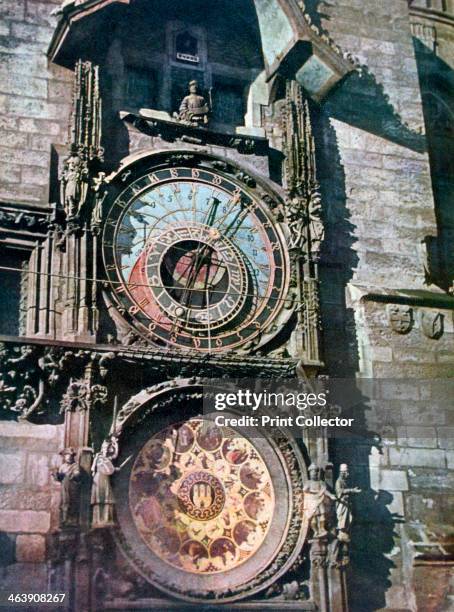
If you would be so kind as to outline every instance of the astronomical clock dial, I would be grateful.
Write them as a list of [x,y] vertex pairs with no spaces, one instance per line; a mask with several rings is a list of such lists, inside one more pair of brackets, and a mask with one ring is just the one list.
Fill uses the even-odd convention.
[[206,168],[182,167],[156,169],[140,176],[118,195],[110,208],[105,225],[103,245],[106,270],[117,299],[132,319],[136,328],[158,344],[203,351],[222,351],[241,346],[260,336],[281,310],[288,282],[288,265],[284,241],[278,227],[264,205],[252,191],[235,179]]
[[248,432],[217,424],[210,416],[201,416],[203,408],[203,388],[196,379],[160,384],[142,391],[131,399],[118,413],[117,424],[120,452],[117,463],[124,466],[112,479],[119,529],[112,533],[126,558],[143,577],[159,589],[175,597],[193,602],[214,601],[218,603],[241,599],[268,588],[295,563],[307,536],[308,522],[302,511],[303,487],[306,477],[303,457],[296,442],[276,427],[276,439],[269,439],[264,435],[249,437]]

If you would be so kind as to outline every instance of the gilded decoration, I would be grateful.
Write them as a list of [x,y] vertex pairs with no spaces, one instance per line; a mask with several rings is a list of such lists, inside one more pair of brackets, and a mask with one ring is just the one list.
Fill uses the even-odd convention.
[[170,426],[154,435],[143,447],[136,458],[130,477],[129,502],[132,515],[141,537],[149,548],[160,558],[175,567],[198,574],[211,574],[235,568],[254,555],[263,542],[268,532],[274,507],[274,490],[269,472],[262,457],[252,443],[228,428],[218,428],[207,420],[196,419]]

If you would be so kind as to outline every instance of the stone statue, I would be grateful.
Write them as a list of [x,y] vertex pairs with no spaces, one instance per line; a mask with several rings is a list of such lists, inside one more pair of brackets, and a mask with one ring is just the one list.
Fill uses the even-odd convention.
[[81,475],[80,467],[76,461],[76,453],[74,449],[69,447],[62,450],[59,454],[63,457],[63,461],[58,469],[52,472],[54,479],[61,483],[60,516],[60,523],[61,527],[72,527],[77,526],[79,518]]
[[308,520],[313,533],[313,538],[322,538],[328,536],[327,525],[327,517],[333,502],[337,498],[329,490],[327,485],[322,478],[322,471],[317,465],[311,464],[309,468],[309,479],[305,484],[303,488],[304,497],[303,504],[304,517]]
[[68,157],[66,158],[60,181],[61,198],[61,202],[68,217],[72,218],[77,216],[81,209],[86,199],[88,191],[89,171],[86,163],[80,156],[75,148],[72,148]]
[[117,439],[113,436],[103,442],[100,452],[95,456],[92,468],[93,480],[91,496],[91,503],[93,511],[92,520],[92,524],[93,528],[101,528],[114,525],[114,505],[115,503],[110,479],[113,474],[120,469],[115,467],[113,462],[118,456],[118,444]]
[[205,98],[198,93],[198,84],[196,80],[192,80],[189,84],[189,95],[184,97],[180,105],[178,116],[177,118],[181,121],[187,122],[193,125],[207,124],[209,120],[208,118],[208,114],[210,110]]
[[350,503],[350,495],[360,493],[362,489],[356,488],[351,488],[347,487],[349,474],[347,464],[341,464],[339,476],[335,484],[336,502],[336,517],[337,521],[336,528],[336,536],[330,545],[330,562],[332,566],[337,567],[348,564],[349,558],[350,531],[352,520],[352,515]]
[[352,520],[351,506],[349,502],[350,494],[357,494],[362,491],[358,487],[350,488],[347,486],[348,482],[349,473],[347,464],[341,464],[339,476],[335,484],[336,502],[336,511],[338,535],[338,539],[341,541],[349,542],[350,538],[349,533]]

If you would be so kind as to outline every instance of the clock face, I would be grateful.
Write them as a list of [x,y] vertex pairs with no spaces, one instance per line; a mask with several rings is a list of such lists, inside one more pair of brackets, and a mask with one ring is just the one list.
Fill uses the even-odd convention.
[[106,270],[113,289],[122,307],[133,319],[135,327],[158,344],[209,352],[227,350],[243,345],[260,336],[281,309],[287,286],[288,266],[284,241],[278,228],[266,208],[252,192],[234,179],[205,168],[173,167],[156,170],[139,177],[121,192],[111,207],[105,224],[103,245]]

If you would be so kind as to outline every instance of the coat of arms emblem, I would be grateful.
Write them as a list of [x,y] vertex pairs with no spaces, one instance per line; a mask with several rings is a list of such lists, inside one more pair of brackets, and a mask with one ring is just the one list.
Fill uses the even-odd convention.
[[406,334],[410,332],[412,328],[413,324],[413,311],[411,307],[398,305],[393,304],[388,306],[388,317],[390,325],[393,331],[400,334]]
[[444,323],[444,317],[440,312],[422,311],[420,317],[421,329],[425,336],[431,339],[437,339],[441,337],[443,333]]

